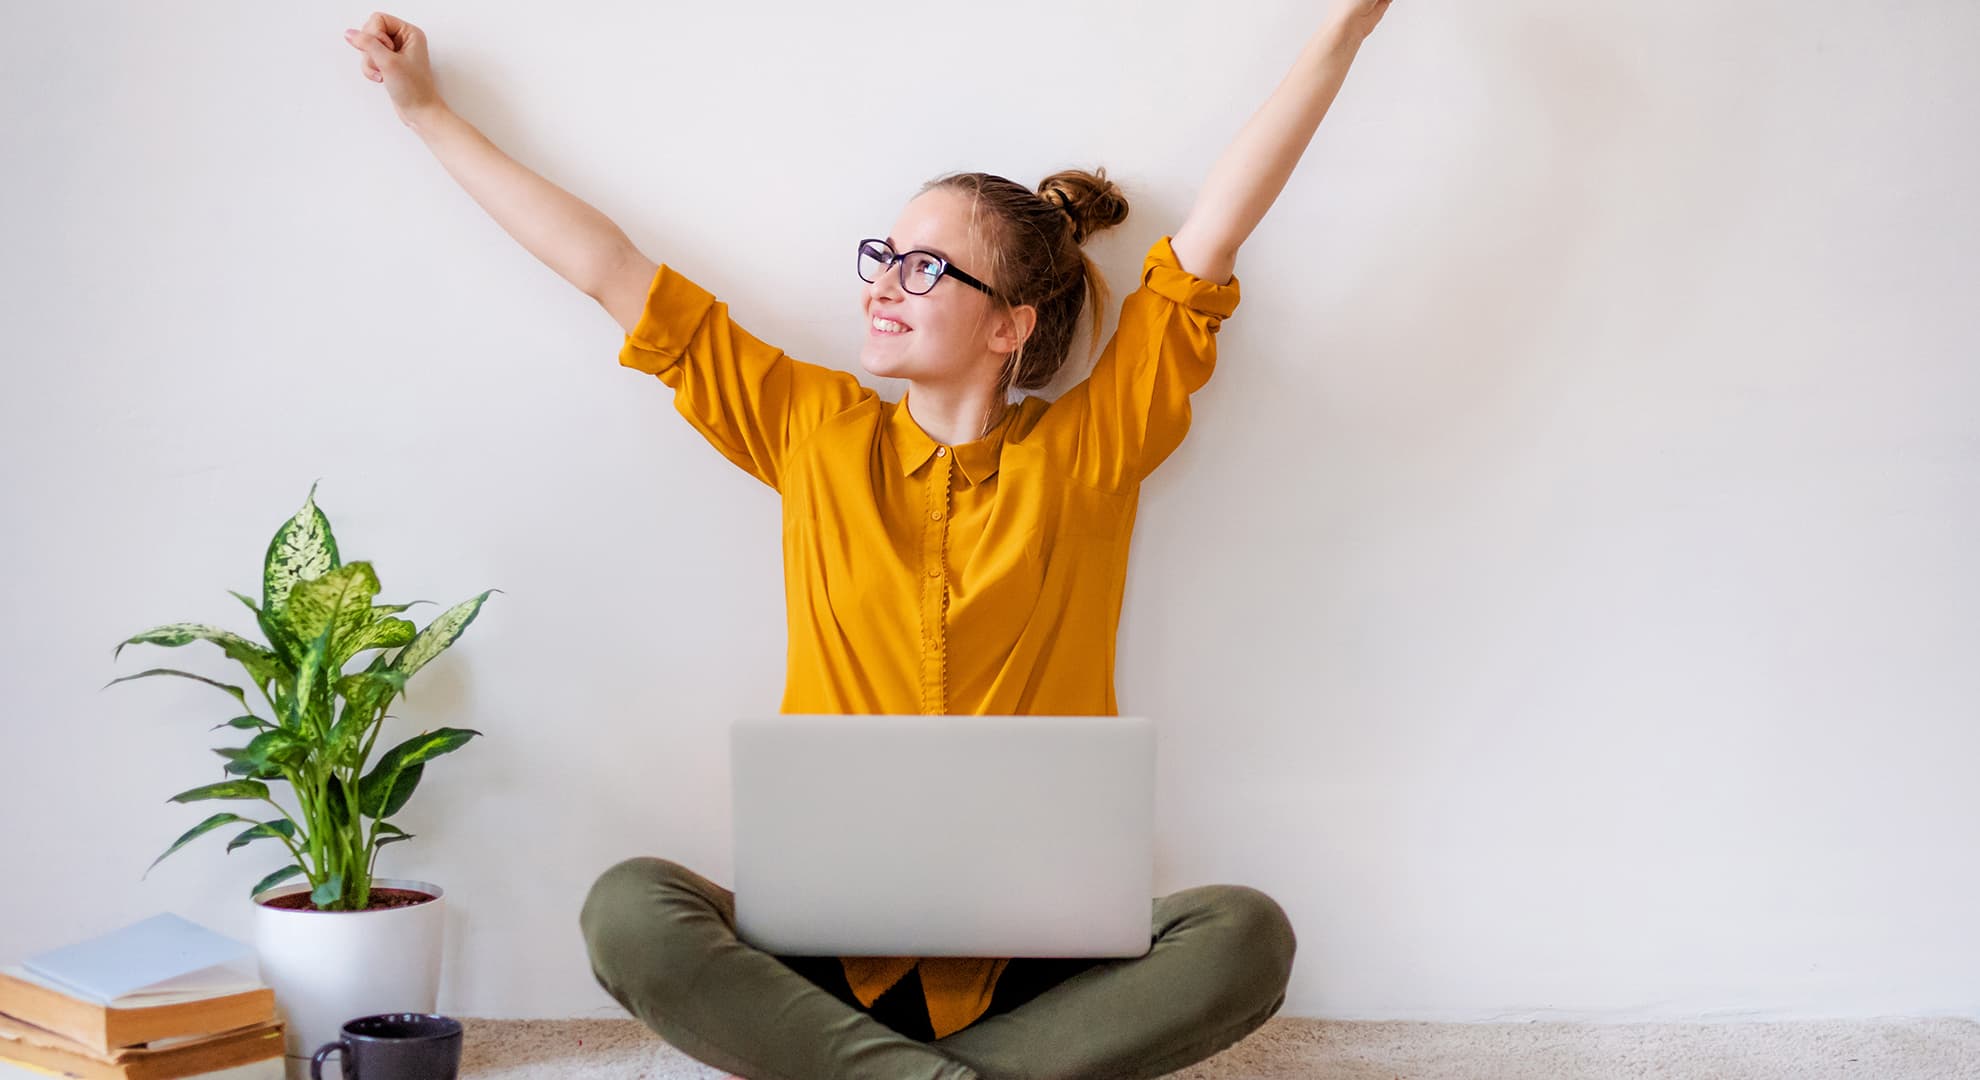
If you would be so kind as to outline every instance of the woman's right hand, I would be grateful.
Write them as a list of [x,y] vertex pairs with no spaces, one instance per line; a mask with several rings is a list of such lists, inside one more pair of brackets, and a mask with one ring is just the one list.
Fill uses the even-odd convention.
[[392,15],[374,11],[359,30],[345,30],[345,40],[364,55],[361,71],[367,78],[384,84],[399,118],[410,126],[410,117],[445,105],[437,91],[428,55],[425,35],[419,28]]

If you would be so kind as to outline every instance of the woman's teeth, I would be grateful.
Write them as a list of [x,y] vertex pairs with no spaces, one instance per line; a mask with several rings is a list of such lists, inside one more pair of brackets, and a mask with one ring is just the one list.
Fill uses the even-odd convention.
[[882,318],[875,318],[872,322],[873,328],[878,332],[891,334],[908,332],[909,328],[894,321]]

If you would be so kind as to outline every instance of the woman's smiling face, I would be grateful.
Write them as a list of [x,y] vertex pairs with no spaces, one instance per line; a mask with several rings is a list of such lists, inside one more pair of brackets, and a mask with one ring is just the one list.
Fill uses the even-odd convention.
[[[950,382],[987,363],[995,369],[1005,354],[994,349],[992,310],[998,306],[987,294],[946,273],[926,295],[910,294],[901,283],[901,264],[897,261],[864,285],[859,298],[867,326],[861,351],[861,365],[877,376],[932,383]],[[968,274],[995,287],[985,253],[970,225],[971,197],[947,188],[934,188],[909,202],[886,239],[897,254],[919,249],[937,254]]]

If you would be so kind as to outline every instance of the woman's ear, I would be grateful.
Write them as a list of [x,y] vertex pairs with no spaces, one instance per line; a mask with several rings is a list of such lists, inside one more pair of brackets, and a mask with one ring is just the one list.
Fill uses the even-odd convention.
[[1030,335],[1036,324],[1037,313],[1035,305],[1018,305],[1001,314],[998,318],[990,340],[990,347],[993,352],[1007,354],[1017,350]]

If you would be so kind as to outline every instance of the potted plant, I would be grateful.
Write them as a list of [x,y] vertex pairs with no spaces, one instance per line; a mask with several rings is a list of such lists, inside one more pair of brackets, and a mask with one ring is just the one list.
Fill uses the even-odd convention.
[[[246,826],[227,844],[227,852],[261,841],[274,841],[287,851],[284,864],[252,885],[256,946],[264,979],[273,989],[287,1025],[287,1053],[305,1058],[352,1017],[387,1012],[434,1012],[443,935],[443,891],[431,883],[374,877],[377,856],[385,846],[413,837],[387,820],[404,807],[431,759],[458,749],[480,732],[450,727],[424,731],[373,756],[389,705],[414,674],[455,642],[494,588],[450,608],[422,629],[396,615],[415,604],[374,605],[380,585],[370,562],[343,563],[328,518],[314,503],[314,485],[300,510],[277,530],[265,553],[261,603],[232,592],[254,613],[265,643],[205,624],[181,623],[155,627],[118,644],[180,645],[207,640],[243,666],[267,706],[268,716],[256,715],[242,688],[185,671],[159,668],[119,678],[106,685],[154,675],[182,676],[217,686],[238,700],[244,712],[214,727],[254,733],[245,746],[217,748],[227,779],[182,791],[168,801],[245,800],[267,802],[277,813],[263,821],[230,812],[215,813],[181,835],[144,873],[200,835],[234,824]],[[271,797],[269,784],[287,782],[296,808],[293,813]],[[362,670],[346,674],[344,665],[367,650],[379,650]]]

